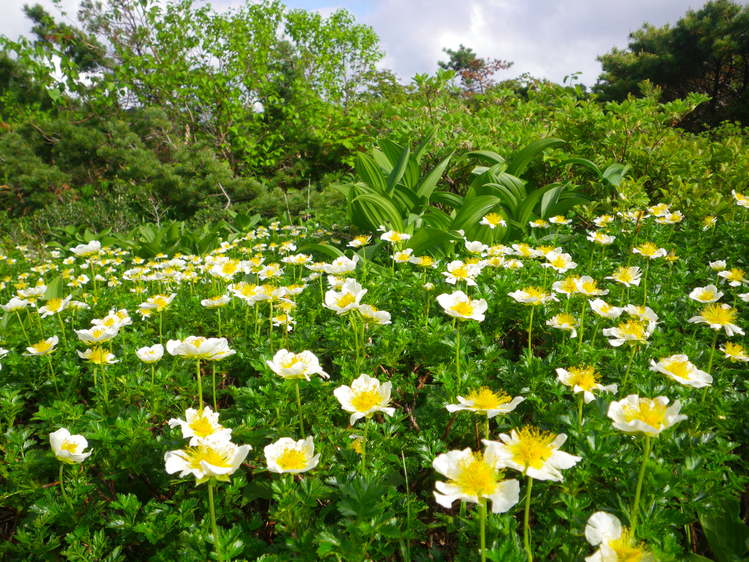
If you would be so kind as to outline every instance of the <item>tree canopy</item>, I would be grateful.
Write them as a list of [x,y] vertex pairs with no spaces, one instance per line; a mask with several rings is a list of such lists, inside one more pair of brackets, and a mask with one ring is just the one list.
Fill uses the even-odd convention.
[[749,6],[743,6],[731,0],[712,0],[698,10],[691,10],[673,26],[656,27],[649,24],[630,34],[629,46],[625,49],[616,48],[599,57],[604,70],[593,90],[604,100],[621,100],[630,94],[638,95],[641,81],[648,80],[661,89],[664,100],[669,101],[684,97],[693,91],[709,95],[711,99],[690,116],[690,126],[713,125],[724,120],[749,121]]

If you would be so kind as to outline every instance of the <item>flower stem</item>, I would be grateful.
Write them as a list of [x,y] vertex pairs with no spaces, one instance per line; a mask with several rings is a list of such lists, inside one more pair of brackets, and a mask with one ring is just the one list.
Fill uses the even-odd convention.
[[217,403],[216,382],[216,367],[215,362],[212,362],[212,391],[214,411],[218,411]]
[[456,377],[456,381],[457,385],[456,394],[460,392],[461,382],[461,366],[460,361],[461,335],[460,324],[457,319],[455,328],[456,330],[455,359]]
[[648,275],[650,264],[650,258],[646,263],[645,271],[643,277],[643,306],[645,306],[647,302]]
[[486,562],[486,503],[487,499],[483,497],[479,499],[479,508],[480,540],[480,558],[481,562]]
[[529,520],[532,487],[533,479],[528,475],[527,480],[528,483],[524,513],[523,542],[525,550],[528,558],[528,562],[533,562],[533,554],[531,546],[531,542]]
[[579,392],[578,395],[578,426],[581,430],[582,426],[583,414],[584,394],[583,392]]
[[210,514],[211,520],[212,532],[214,540],[214,545],[217,559],[221,562],[223,559],[222,553],[220,547],[218,530],[216,520],[214,498],[213,490],[214,486],[213,480],[209,480],[208,485],[208,493]]
[[532,349],[532,339],[533,321],[535,306],[531,305],[530,315],[529,319],[528,336],[528,359],[529,363],[533,356]]
[[301,400],[300,395],[299,382],[298,379],[295,383],[296,400],[298,409],[299,424],[300,432],[300,437],[304,437],[305,432],[304,431]]
[[56,315],[58,319],[61,331],[63,343],[66,347],[67,345],[67,337],[65,331],[65,327],[62,319],[61,312],[58,312]]
[[152,387],[155,383],[155,364],[153,363],[151,363],[151,381]]
[[203,402],[202,383],[200,365],[200,361],[199,358],[196,362],[196,366],[197,384],[198,388],[199,406],[199,410],[202,411],[203,409]]
[[578,337],[578,344],[577,348],[578,352],[580,351],[583,339],[585,318],[587,307],[588,301],[585,299],[583,299],[581,313],[581,317],[579,330]]
[[[718,330],[715,330],[709,357],[708,365],[706,373],[711,374],[711,371],[719,332]],[[702,396],[700,402],[702,404],[706,398],[707,390],[710,386],[705,386],[703,390]]]
[[631,535],[634,539],[636,535],[637,520],[639,511],[639,505],[644,477],[646,466],[650,455],[652,444],[652,438],[647,436],[645,438],[644,452],[637,483],[636,488],[634,501],[631,512],[630,523]]
[[485,416],[484,423],[484,433],[485,439],[489,440],[490,434],[490,422],[488,414]]
[[59,479],[61,492],[68,506],[72,509],[72,504],[68,496],[64,486],[63,474],[64,468],[64,463],[60,463],[59,472]]
[[30,348],[32,344],[20,315],[20,314],[17,309],[15,312],[22,332],[27,342]]
[[636,353],[637,347],[634,343],[632,346],[626,372],[622,380],[621,386],[622,388],[626,385],[631,369],[635,353]]

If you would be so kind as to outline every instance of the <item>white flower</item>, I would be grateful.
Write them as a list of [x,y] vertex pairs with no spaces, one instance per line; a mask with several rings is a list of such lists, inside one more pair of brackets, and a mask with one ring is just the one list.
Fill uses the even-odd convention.
[[101,347],[94,347],[90,348],[87,348],[84,352],[76,351],[80,358],[84,359],[98,365],[107,365],[119,362],[115,357],[115,355]]
[[40,355],[46,355],[53,352],[59,340],[58,336],[54,336],[38,342],[29,347],[26,348],[27,352],[25,355],[39,356]]
[[498,227],[496,226],[506,227],[507,224],[503,217],[497,213],[489,213],[483,217],[480,222],[481,225],[487,226],[491,229]]
[[101,244],[98,240],[93,240],[86,244],[81,244],[74,247],[70,249],[71,252],[80,257],[85,257],[93,255],[99,253],[101,249]]
[[294,353],[284,349],[277,351],[272,360],[266,361],[266,363],[274,373],[285,379],[301,379],[310,380],[310,375],[318,375],[325,379],[329,378],[328,374],[322,370],[318,359],[311,351],[305,350],[299,353]]
[[712,284],[704,287],[698,287],[692,290],[689,294],[689,298],[701,303],[712,303],[718,301],[723,295],[723,293],[719,291],[716,286]]
[[165,453],[165,470],[169,475],[178,472],[181,478],[192,474],[196,479],[196,485],[200,484],[211,478],[221,481],[229,481],[229,476],[234,473],[245,459],[251,448],[248,444],[239,446],[229,441],[208,438],[195,447],[189,447],[183,450],[175,450]]
[[103,325],[97,325],[87,329],[74,330],[80,341],[87,345],[94,345],[112,340],[119,333],[119,327],[115,326],[108,327]]
[[168,340],[166,347],[168,353],[174,356],[183,356],[187,358],[211,360],[220,360],[236,353],[236,351],[229,348],[226,338],[208,338],[196,336],[189,336],[183,340]]
[[603,245],[609,245],[614,242],[616,237],[612,235],[607,234],[601,231],[589,231],[588,233],[587,240],[593,242]]
[[344,314],[358,307],[361,299],[367,292],[355,279],[346,279],[339,291],[332,289],[326,292],[324,306],[340,315]]
[[603,335],[609,338],[609,344],[614,347],[618,347],[626,342],[635,343],[642,343],[647,341],[655,328],[656,322],[647,322],[640,320],[630,320],[622,323],[615,327],[609,328],[603,330]]
[[89,446],[86,438],[81,435],[71,435],[69,431],[65,428],[61,428],[49,435],[50,444],[55,457],[60,461],[67,464],[77,464],[83,462],[92,453],[83,451]]
[[402,233],[392,230],[390,230],[381,234],[381,239],[393,243],[397,243],[409,240],[412,236],[410,234]]
[[135,351],[136,355],[142,362],[150,364],[159,361],[163,356],[164,351],[164,347],[160,344],[156,344],[149,347],[148,346],[142,347]]
[[459,396],[457,398],[459,404],[450,404],[446,405],[446,409],[451,413],[464,410],[468,410],[483,414],[490,418],[513,411],[524,399],[523,397],[517,397],[513,398],[501,391],[495,392],[487,387],[482,387],[477,390],[474,390],[465,397]]
[[713,380],[711,375],[698,369],[695,365],[690,362],[687,355],[682,354],[678,354],[667,357],[661,359],[657,362],[651,360],[650,365],[650,369],[663,374],[675,381],[681,384],[695,388],[702,388],[711,385]]
[[610,276],[605,277],[606,279],[610,279],[628,287],[633,286],[639,286],[642,274],[640,268],[637,266],[621,266]]
[[391,388],[391,382],[381,383],[376,379],[362,373],[350,386],[340,386],[334,390],[334,394],[345,411],[352,413],[350,417],[350,424],[353,425],[358,419],[371,417],[375,412],[380,411],[391,417],[396,409],[387,406],[390,400]]
[[518,302],[527,305],[541,305],[551,301],[557,301],[558,299],[553,295],[538,287],[526,287],[526,288],[509,293],[507,294]]
[[[525,427],[518,431],[514,429],[508,434],[501,433],[499,437],[502,443],[496,442],[496,455],[505,466],[515,469],[534,479],[542,480],[563,481],[561,470],[575,465],[582,458],[559,450],[566,440],[566,434],[556,435],[530,427]],[[484,443],[489,444],[485,439]]]
[[488,249],[487,245],[479,241],[471,241],[465,240],[464,244],[466,249],[468,253],[472,254],[483,255]]
[[472,452],[470,448],[451,451],[438,455],[431,464],[435,470],[449,479],[447,482],[436,481],[434,494],[436,502],[449,509],[455,500],[463,500],[477,504],[483,497],[491,501],[493,513],[504,513],[519,501],[519,483],[516,479],[500,480],[500,470],[503,466],[496,453],[496,443],[484,441],[486,448],[484,454]]
[[312,436],[309,436],[305,439],[296,441],[287,437],[282,438],[264,448],[264,453],[268,470],[275,473],[291,473],[293,474],[305,472],[314,468],[318,465],[320,455],[314,455],[314,445]]
[[6,312],[16,312],[24,309],[28,306],[32,304],[30,301],[13,296],[5,305],[0,305],[0,307]]
[[586,562],[616,562],[628,560],[636,560],[640,562],[655,562],[655,558],[643,548],[636,544],[630,534],[628,529],[623,528],[618,518],[606,512],[598,511],[589,518],[585,530],[585,537],[591,545],[601,547],[594,554],[585,558]]
[[577,281],[577,289],[580,294],[587,296],[600,296],[608,294],[609,290],[604,290],[599,288],[595,279],[590,276],[585,275],[578,278]]
[[456,291],[450,294],[444,293],[437,296],[437,300],[444,310],[446,314],[453,317],[465,320],[469,319],[481,322],[485,317],[485,313],[488,307],[487,301],[483,299],[471,299],[466,294],[461,291]]
[[572,314],[566,313],[559,313],[546,321],[546,325],[556,329],[570,332],[570,338],[575,338],[577,334],[576,328],[578,324],[577,321]]
[[724,329],[727,336],[731,337],[737,334],[744,335],[744,331],[734,323],[737,316],[737,310],[726,304],[711,303],[705,306],[699,315],[689,318],[688,323],[705,323],[715,330]]
[[392,259],[397,263],[407,263],[410,261],[413,251],[414,250],[410,248],[403,250],[397,251],[392,255]]
[[38,309],[39,314],[43,318],[56,314],[65,310],[68,306],[72,297],[69,295],[63,299],[57,298],[48,299],[44,306],[43,306]]
[[196,446],[205,440],[211,438],[213,442],[230,441],[231,437],[232,429],[223,427],[218,421],[219,416],[219,412],[213,412],[209,406],[205,406],[202,412],[192,408],[187,409],[185,413],[185,420],[173,418],[168,421],[168,425],[172,428],[179,426],[181,429],[183,438],[190,438],[189,446]]
[[544,267],[552,268],[559,273],[563,273],[578,266],[572,259],[570,254],[560,252],[555,250],[550,252],[545,256],[547,263],[540,264]]
[[725,260],[717,260],[715,261],[709,262],[709,266],[712,270],[717,271],[721,271],[725,269],[727,265]]
[[360,304],[358,310],[364,320],[371,323],[381,325],[386,325],[391,323],[391,316],[389,312],[377,309],[376,307],[366,304]]
[[609,319],[616,319],[622,314],[623,308],[610,305],[601,299],[598,298],[588,301],[591,308],[598,316]]
[[218,308],[224,306],[230,302],[230,297],[227,295],[220,295],[200,300],[202,306],[206,308]]
[[354,255],[352,259],[345,256],[341,256],[332,261],[330,264],[323,264],[321,267],[322,271],[330,275],[342,276],[352,272],[355,270],[360,259],[358,255]]
[[659,318],[658,316],[650,307],[639,305],[628,304],[624,307],[624,311],[630,316],[637,318],[640,320],[650,322],[657,322]]
[[619,401],[614,401],[610,403],[607,415],[613,420],[614,427],[622,431],[632,433],[641,432],[650,437],[658,436],[662,431],[683,420],[687,419],[687,416],[679,414],[681,403],[677,400],[672,406],[667,407],[669,400],[666,396],[661,396],[654,399],[642,398],[634,393]]
[[601,391],[615,393],[618,387],[616,384],[607,385],[603,385],[598,382],[598,375],[593,367],[570,367],[569,369],[559,368],[556,369],[557,379],[563,384],[572,388],[574,393],[582,392],[584,401],[587,405],[595,398],[594,391]]
[[450,284],[455,284],[459,281],[463,281],[470,286],[476,286],[475,278],[481,273],[482,267],[480,264],[474,263],[465,263],[460,260],[454,260],[446,265],[447,271],[441,273],[446,277],[445,281]]

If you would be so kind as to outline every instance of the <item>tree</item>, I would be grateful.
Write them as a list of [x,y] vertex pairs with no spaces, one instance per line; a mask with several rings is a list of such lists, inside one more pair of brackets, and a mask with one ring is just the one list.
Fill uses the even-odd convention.
[[661,89],[664,102],[684,97],[692,91],[710,95],[710,101],[691,114],[687,126],[713,125],[725,120],[735,120],[749,124],[749,7],[740,5],[730,0],[712,0],[699,10],[691,10],[673,26],[657,27],[647,24],[631,34],[627,49],[614,49],[598,58],[604,69],[593,90],[604,100],[621,101],[631,94],[639,95],[640,83],[646,79]]
[[479,58],[472,49],[460,44],[458,50],[442,49],[449,57],[448,62],[438,61],[439,67],[445,70],[452,70],[459,76],[466,91],[470,93],[483,93],[494,84],[493,77],[497,72],[510,68],[513,63],[505,60]]

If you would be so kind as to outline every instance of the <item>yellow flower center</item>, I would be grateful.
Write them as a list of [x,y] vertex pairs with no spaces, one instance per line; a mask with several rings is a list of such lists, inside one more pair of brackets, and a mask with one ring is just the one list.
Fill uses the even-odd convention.
[[354,303],[356,299],[352,293],[346,293],[340,297],[336,301],[336,303],[339,308],[345,308]]
[[469,302],[462,301],[464,302],[459,302],[449,308],[456,313],[461,316],[467,317],[472,315],[474,311],[474,306]]
[[523,290],[530,299],[541,300],[547,296],[543,289],[536,287],[528,287]]
[[553,267],[558,268],[562,268],[566,267],[569,262],[566,258],[560,255],[558,255],[550,261],[550,263]]
[[433,265],[434,263],[434,259],[428,256],[423,256],[418,258],[417,265],[424,267],[429,267]]
[[664,369],[672,374],[676,377],[681,378],[686,380],[690,378],[690,373],[689,362],[684,360],[672,360],[663,365]]
[[499,225],[502,220],[502,218],[499,214],[495,213],[489,213],[484,217],[487,222],[491,225],[495,226]]
[[238,269],[238,263],[232,260],[223,264],[221,271],[224,274],[229,275],[233,275]]
[[52,343],[45,340],[37,343],[31,346],[38,354],[43,354],[49,351],[53,347]]
[[277,459],[277,463],[282,470],[301,470],[305,468],[308,461],[307,456],[304,451],[296,449],[287,448],[283,452]]
[[465,279],[469,277],[468,271],[466,265],[461,265],[451,271],[452,276],[458,279]]
[[557,325],[564,327],[574,327],[576,323],[574,316],[568,313],[561,313],[555,316]]
[[744,281],[744,270],[737,268],[732,268],[726,276],[727,279],[733,281]]
[[204,461],[213,466],[225,468],[229,468],[231,465],[228,459],[220,452],[206,445],[200,445],[196,447],[189,447],[185,450],[190,468],[198,470],[202,468],[200,463]]
[[554,452],[554,448],[552,444],[556,436],[550,433],[542,431],[534,427],[525,426],[518,433],[518,442],[508,446],[513,457],[513,461],[526,468],[541,469]]
[[482,453],[472,453],[470,457],[459,464],[457,477],[451,483],[457,486],[463,494],[476,497],[483,497],[492,495],[496,489],[498,474],[495,468],[487,463],[484,459]]
[[717,304],[711,304],[704,308],[701,315],[708,323],[712,324],[721,325],[721,326],[731,324],[735,321],[736,315],[736,310],[730,307],[724,308]]
[[352,397],[351,404],[357,412],[363,413],[367,412],[382,402],[382,398],[376,390],[368,390],[359,392]]
[[666,410],[666,406],[657,401],[641,397],[638,406],[634,407],[629,407],[625,406],[623,410],[625,419],[628,422],[636,420],[643,422],[653,428],[658,429],[665,425]]
[[616,539],[609,541],[608,545],[616,554],[616,560],[620,562],[640,562],[645,554],[645,550],[638,545],[632,546],[632,538],[629,530],[625,528],[620,536]]
[[651,242],[647,242],[637,247],[637,250],[643,255],[648,257],[653,255],[657,252],[658,248],[655,244]]
[[59,298],[54,298],[47,301],[46,306],[47,310],[51,312],[58,312],[62,308],[63,300]]
[[598,292],[597,284],[595,280],[591,280],[589,281],[584,281],[581,286],[582,292],[589,294],[593,293]]
[[495,409],[511,401],[511,397],[502,391],[495,392],[487,387],[482,387],[469,393],[466,399],[472,403],[472,409],[479,410],[490,410]]
[[645,340],[645,325],[641,321],[635,320],[631,320],[619,325],[618,328],[619,331],[626,339]]
[[517,251],[520,256],[526,257],[530,256],[532,252],[532,250],[530,246],[526,244],[519,244],[517,247]]
[[239,291],[240,294],[245,297],[252,297],[256,295],[258,287],[255,285],[250,285],[244,284],[246,285],[242,285]]
[[78,448],[77,444],[71,441],[65,440],[60,447],[60,449],[68,452],[72,454],[75,454]]
[[716,295],[716,294],[713,290],[709,289],[704,289],[697,295],[697,299],[707,301],[715,299]]
[[298,363],[300,362],[300,360],[297,356],[293,356],[289,359],[281,363],[281,367],[285,369],[289,369],[293,367]]
[[571,294],[577,292],[577,282],[579,278],[576,276],[572,276],[564,279],[561,284],[561,290],[565,293]]
[[598,375],[593,367],[589,366],[584,366],[582,367],[571,367],[568,371],[570,375],[569,382],[569,386],[577,386],[588,392],[592,391],[598,382]]
[[612,275],[617,281],[624,282],[632,282],[634,279],[634,274],[632,269],[628,268],[620,268]]
[[161,311],[169,305],[168,300],[163,295],[158,295],[152,298],[150,302],[156,306],[157,311]]
[[98,347],[91,350],[87,358],[91,362],[99,365],[108,363],[109,353],[102,348]]
[[743,358],[745,355],[744,349],[742,345],[730,342],[727,342],[724,347],[724,351],[726,355],[732,358]]
[[205,417],[201,415],[201,416],[195,418],[188,426],[193,430],[194,434],[198,437],[204,438],[214,433],[214,428],[209,420]]

